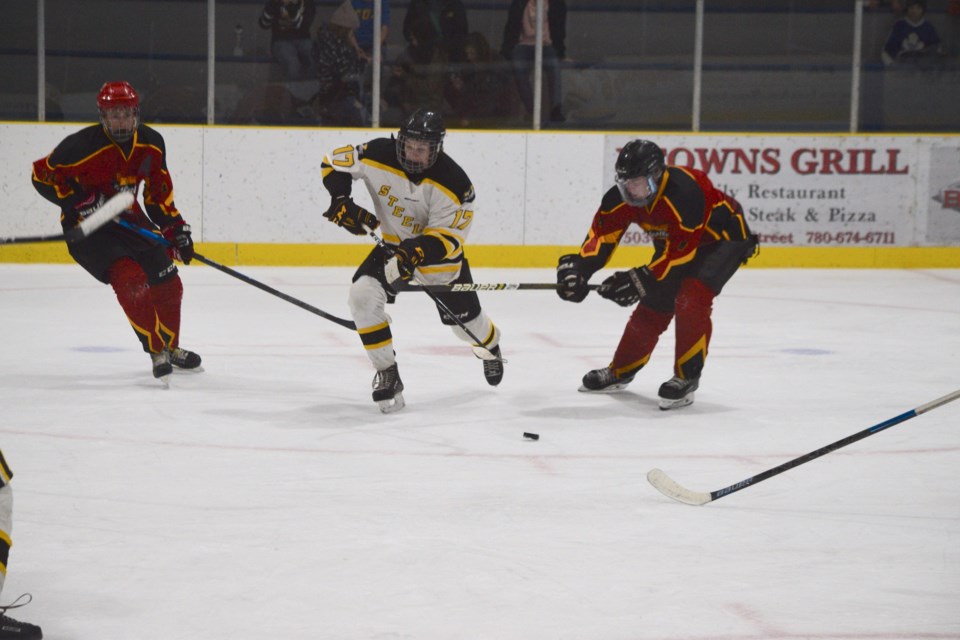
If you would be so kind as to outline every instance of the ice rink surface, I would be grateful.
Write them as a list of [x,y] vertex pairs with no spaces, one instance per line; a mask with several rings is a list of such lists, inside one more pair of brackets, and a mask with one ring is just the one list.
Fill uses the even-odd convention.
[[[0,444],[14,472],[15,526],[4,604],[29,591],[35,602],[9,615],[41,625],[49,640],[474,640],[935,640],[960,638],[960,402],[949,404],[701,508],[682,505],[659,495],[644,478],[656,466],[689,488],[703,492],[722,488],[960,389],[960,270],[743,270],[716,301],[712,349],[694,406],[670,413],[657,410],[656,391],[673,367],[672,328],[629,390],[612,396],[576,392],[585,371],[608,364],[629,312],[593,295],[579,305],[563,303],[549,290],[481,293],[482,304],[502,331],[507,374],[497,389],[485,384],[480,361],[442,325],[425,294],[405,293],[390,310],[407,408],[383,416],[369,397],[373,372],[354,333],[205,266],[184,267],[183,345],[203,355],[204,373],[175,372],[170,390],[162,390],[110,290],[73,265],[0,265],[0,403]],[[344,318],[350,268],[240,268],[241,272]],[[477,269],[476,281],[549,282],[553,271]]]

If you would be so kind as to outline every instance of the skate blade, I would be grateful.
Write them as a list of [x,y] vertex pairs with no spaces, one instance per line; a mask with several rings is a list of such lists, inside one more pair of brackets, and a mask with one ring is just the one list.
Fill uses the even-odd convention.
[[155,378],[161,383],[163,390],[168,390],[170,387],[170,374]]
[[578,391],[586,393],[611,393],[623,390],[630,384],[628,383],[618,383],[599,389],[590,389],[583,385],[579,387]]
[[174,365],[174,371],[180,371],[188,373],[199,373],[204,372],[204,367],[201,365],[191,369],[189,368],[182,368]]
[[405,406],[405,402],[403,398],[402,393],[398,392],[392,399],[377,401],[380,411],[385,414],[392,413],[400,410]]
[[691,405],[694,401],[694,393],[692,392],[679,399],[672,399],[660,398],[659,409],[665,411],[685,407]]

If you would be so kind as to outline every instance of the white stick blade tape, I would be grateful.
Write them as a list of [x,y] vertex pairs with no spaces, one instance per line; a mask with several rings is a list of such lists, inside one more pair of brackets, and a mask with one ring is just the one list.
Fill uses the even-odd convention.
[[123,191],[116,194],[102,205],[99,209],[79,223],[79,227],[84,237],[89,235],[98,228],[111,221],[133,205],[134,201],[134,195],[127,191]]
[[710,493],[694,492],[683,487],[670,478],[666,473],[659,469],[653,469],[647,473],[648,482],[655,488],[666,496],[676,501],[695,506],[702,506],[712,500]]

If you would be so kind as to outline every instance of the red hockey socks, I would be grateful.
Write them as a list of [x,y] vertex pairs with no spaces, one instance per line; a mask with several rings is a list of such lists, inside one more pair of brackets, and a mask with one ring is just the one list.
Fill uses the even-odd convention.
[[181,306],[183,290],[182,283],[178,274],[162,283],[150,287],[150,293],[157,319],[158,330],[164,337],[168,347],[172,350],[178,348],[181,314]]
[[182,297],[182,284],[178,276],[152,287],[148,285],[147,278],[140,266],[131,258],[121,258],[111,265],[107,273],[109,281],[121,306],[145,351],[149,353],[159,353],[168,344],[172,349],[177,346],[180,321],[180,304]]
[[676,349],[675,354],[675,375],[687,380],[699,378],[704,365],[712,332],[712,324],[711,320],[712,304],[715,294],[701,281],[694,279],[688,279],[683,281],[676,299],[675,308]]
[[633,312],[626,326],[610,366],[619,377],[629,376],[635,373],[647,363],[657,343],[660,336],[667,328],[672,318],[671,314],[657,312],[641,304]]

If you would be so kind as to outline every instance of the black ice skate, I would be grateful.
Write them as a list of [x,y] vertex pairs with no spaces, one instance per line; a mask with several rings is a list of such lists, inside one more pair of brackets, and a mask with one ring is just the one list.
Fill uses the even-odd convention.
[[203,371],[201,364],[201,357],[196,353],[179,347],[174,349],[170,350],[170,363],[180,369],[191,370],[199,372]]
[[388,368],[377,372],[373,380],[373,387],[372,398],[379,406],[382,413],[390,413],[402,409],[405,405],[402,393],[404,386],[399,376],[397,363]]
[[500,346],[496,346],[489,350],[496,358],[494,359],[483,359],[483,370],[485,378],[489,385],[496,386],[502,381],[504,370],[504,364],[505,360],[502,360]]
[[[18,608],[28,603],[33,599],[29,594],[24,594],[10,605],[6,606],[0,606],[0,640],[42,640],[42,632],[40,627],[32,624],[21,622],[7,616],[6,613],[7,609]],[[24,597],[28,598],[25,603],[17,604]]]
[[172,367],[170,359],[170,351],[164,350],[159,353],[151,353],[152,367],[153,376],[162,382],[165,388],[169,387],[169,377],[172,372]]
[[588,392],[607,393],[616,391],[626,388],[632,381],[635,374],[620,377],[609,367],[593,370],[584,375],[579,391],[584,392]]
[[699,384],[699,379],[683,379],[676,376],[662,384],[659,390],[660,401],[659,408],[662,410],[667,410],[684,407],[693,403],[694,399],[694,393],[697,389]]

